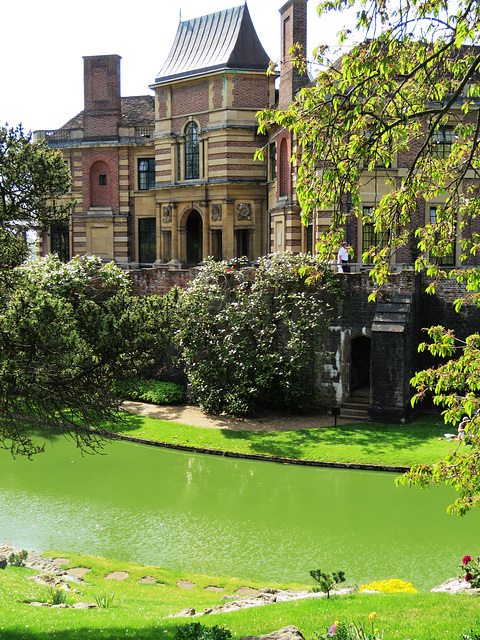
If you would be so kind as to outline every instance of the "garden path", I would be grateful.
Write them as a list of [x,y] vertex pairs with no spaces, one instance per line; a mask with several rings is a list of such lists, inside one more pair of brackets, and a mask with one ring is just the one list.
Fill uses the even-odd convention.
[[[175,422],[192,426],[242,431],[290,431],[302,429],[313,429],[334,426],[335,418],[325,412],[299,415],[264,414],[246,418],[237,418],[224,414],[220,415],[208,414],[202,411],[198,406],[192,405],[161,406],[152,404],[129,401],[124,401],[122,407],[125,411],[164,420],[170,420]],[[343,424],[352,423],[352,418],[344,419],[337,417],[337,424]]]

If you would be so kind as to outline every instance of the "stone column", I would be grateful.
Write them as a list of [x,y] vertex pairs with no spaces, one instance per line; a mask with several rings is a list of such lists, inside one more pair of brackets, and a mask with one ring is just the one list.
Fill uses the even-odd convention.
[[180,261],[179,235],[178,222],[178,210],[174,203],[172,207],[172,245],[171,249],[172,253],[172,260]]
[[162,209],[162,205],[159,201],[155,203],[156,209],[156,258],[155,263],[158,264],[162,262],[161,232]]
[[255,261],[264,254],[264,242],[263,238],[264,222],[264,205],[263,207],[264,200],[258,199],[254,201],[254,209],[253,216],[254,226],[252,248],[253,255],[251,259]]
[[222,237],[222,251],[223,259],[227,260],[235,257],[235,238],[234,234],[235,220],[234,199],[225,199],[223,202],[223,214],[222,218],[223,222]]
[[202,255],[203,259],[210,255],[211,255],[210,246],[210,209],[207,201],[201,201],[200,204],[203,210],[202,221]]

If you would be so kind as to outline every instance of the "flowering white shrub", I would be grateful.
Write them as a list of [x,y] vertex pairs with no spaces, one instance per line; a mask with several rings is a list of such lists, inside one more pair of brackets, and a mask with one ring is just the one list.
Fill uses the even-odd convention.
[[103,263],[100,257],[91,255],[76,256],[66,263],[60,261],[56,254],[48,254],[47,256],[31,261],[27,261],[14,270],[16,274],[39,287],[55,291],[60,294],[83,291],[90,289],[114,289],[128,291],[131,287],[131,282],[127,273],[116,266],[114,262]]
[[[331,309],[331,294],[336,292],[333,276],[330,271],[322,271],[313,256],[286,254],[271,254],[261,259],[256,270],[245,266],[241,260],[218,262],[209,259],[202,266],[197,277],[180,298],[177,337],[186,365],[186,373],[201,406],[208,411],[243,415],[260,406],[301,410],[314,407],[317,402],[315,379],[315,360],[318,356],[320,336]],[[306,283],[306,273],[315,275],[315,283],[310,285]]]

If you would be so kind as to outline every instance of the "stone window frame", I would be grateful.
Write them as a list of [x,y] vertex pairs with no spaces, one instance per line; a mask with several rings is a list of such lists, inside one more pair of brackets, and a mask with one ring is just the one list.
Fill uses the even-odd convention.
[[[381,239],[380,232],[374,232],[374,222],[370,223],[364,224],[363,217],[365,213],[370,214],[372,209],[374,208],[374,205],[363,204],[362,207],[362,216],[359,220],[360,230],[361,230],[360,239],[360,247],[361,249],[359,257],[359,262],[364,265],[373,264],[370,262],[363,262],[363,255],[370,247],[381,243],[381,248],[383,248],[388,241],[388,236],[390,235],[390,231],[387,232],[387,238]],[[370,243],[368,240],[370,237]]]
[[[460,253],[457,248],[457,237],[452,242],[452,253],[446,256],[441,256],[437,257],[433,256],[431,258],[432,262],[443,267],[456,267],[459,254]],[[426,216],[426,224],[434,224],[436,221],[436,210],[446,203],[438,202],[426,202],[425,212]],[[460,228],[458,218],[455,222],[456,234]]]
[[184,161],[183,165],[185,181],[190,180],[200,180],[200,128],[198,124],[195,120],[189,120],[186,124],[184,130]]
[[[137,164],[138,190],[143,191],[149,190],[155,188],[155,157],[137,157]],[[147,166],[142,166],[145,162]]]

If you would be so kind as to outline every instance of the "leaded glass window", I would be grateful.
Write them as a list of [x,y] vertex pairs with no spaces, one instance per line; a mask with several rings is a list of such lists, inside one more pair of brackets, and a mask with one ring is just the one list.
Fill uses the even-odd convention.
[[190,122],[187,126],[185,132],[185,179],[188,180],[199,179],[199,142],[198,127],[194,122]]

